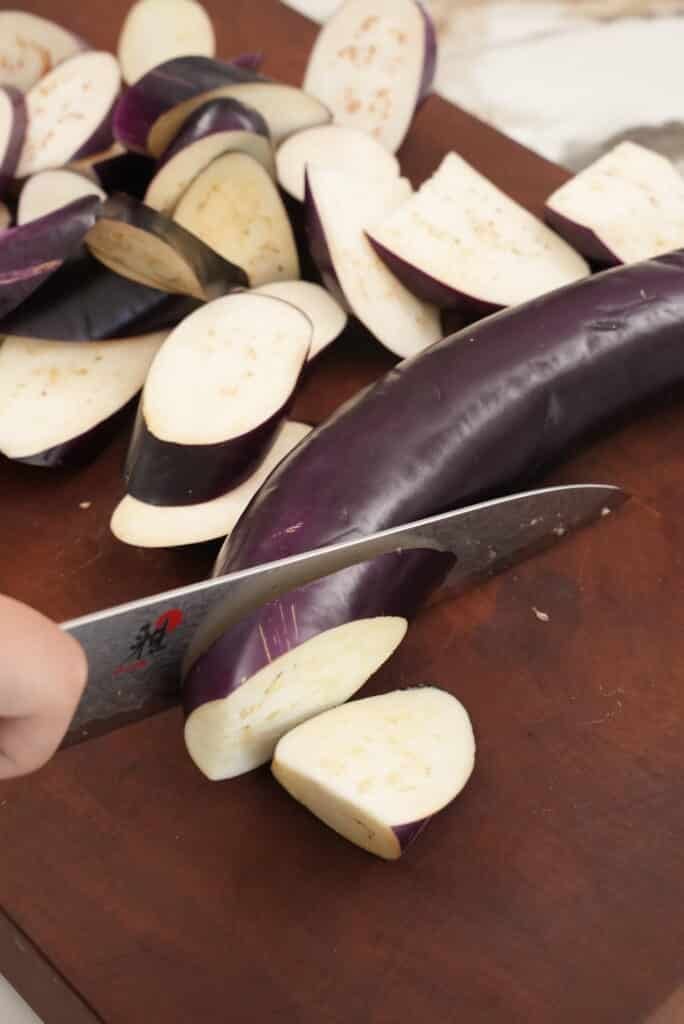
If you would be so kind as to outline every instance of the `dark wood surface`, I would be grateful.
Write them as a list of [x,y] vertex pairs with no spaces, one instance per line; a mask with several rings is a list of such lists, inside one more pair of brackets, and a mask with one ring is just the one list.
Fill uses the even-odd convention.
[[[0,904],[106,1024],[223,1024],[397,1024],[409,1020],[479,1024],[627,1024],[676,1019],[684,961],[683,668],[684,408],[672,395],[628,425],[579,452],[549,480],[618,482],[635,495],[624,512],[460,599],[423,612],[397,654],[374,681],[370,691],[429,681],[454,691],[471,711],[479,744],[477,771],[462,797],[435,821],[401,862],[386,865],[341,840],[292,802],[264,770],[219,786],[203,780],[183,752],[180,714],[174,710],[62,753],[41,774],[0,788]],[[114,544],[106,524],[120,488],[121,438],[87,471],[67,476],[0,464],[0,587],[60,619],[202,577],[213,551],[140,552]],[[405,170],[418,181],[453,147],[533,210],[564,177],[560,171],[434,97],[423,108],[403,154]],[[314,27],[271,0],[213,2],[222,55],[263,48],[268,72],[298,82]],[[295,413],[316,422],[391,362],[370,343],[353,340],[325,356],[306,382]],[[102,46],[113,46],[125,0],[95,6],[76,0],[34,0],[27,8],[58,18]],[[48,1024],[66,1019],[57,996],[52,1014],[40,1006]]]

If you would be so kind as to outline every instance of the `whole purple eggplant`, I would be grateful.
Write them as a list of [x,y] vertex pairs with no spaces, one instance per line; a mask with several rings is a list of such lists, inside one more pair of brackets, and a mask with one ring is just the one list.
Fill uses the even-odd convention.
[[[505,490],[550,463],[591,430],[684,377],[684,251],[639,264],[607,271],[483,320],[397,365],[388,375],[344,405],[287,457],[267,480],[220,553],[215,574],[231,572],[410,521]],[[185,682],[186,732],[204,701],[217,702],[238,690],[248,678],[323,631],[332,630],[359,617],[402,615],[410,619],[418,602],[445,569],[433,555],[412,552],[364,564],[286,594],[220,633],[215,615],[210,629],[200,630],[189,656]]]

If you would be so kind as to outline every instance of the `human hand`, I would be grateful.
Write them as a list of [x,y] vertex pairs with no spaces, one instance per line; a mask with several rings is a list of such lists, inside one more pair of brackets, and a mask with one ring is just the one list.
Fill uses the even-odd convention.
[[86,682],[87,666],[85,655],[80,645],[48,619],[21,603],[0,595],[0,781],[37,770],[55,753],[68,727]]

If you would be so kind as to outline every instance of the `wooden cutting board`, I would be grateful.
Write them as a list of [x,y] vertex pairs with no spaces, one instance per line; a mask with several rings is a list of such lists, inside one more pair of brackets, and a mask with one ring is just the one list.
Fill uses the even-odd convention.
[[[655,1024],[684,1019],[677,991],[684,972],[684,816],[682,792],[684,761],[684,516],[683,395],[665,397],[637,419],[577,452],[550,480],[613,482],[635,494],[625,511],[461,599],[424,612],[370,691],[430,681],[453,691],[470,708],[480,752],[473,779],[457,803],[436,819],[401,862],[378,862],[325,829],[277,787],[266,769],[221,786],[202,779],[183,751],[180,714],[175,710],[62,753],[39,775],[0,788],[0,904],[36,949],[8,921],[0,930],[0,966],[50,1024],[102,1018],[108,1024],[399,1024],[408,1021],[475,1024]],[[0,464],[0,588],[60,619],[200,578],[207,572],[215,549],[143,553],[114,543],[107,522],[120,490],[123,435],[92,467],[76,475]],[[452,147],[534,211],[565,174],[435,97],[423,107],[402,156],[405,171],[421,181]],[[261,48],[269,73],[298,83],[315,28],[273,0],[210,2],[223,56]],[[315,423],[392,363],[379,347],[353,336],[320,360],[306,381],[294,414]],[[98,7],[75,0],[33,0],[26,8],[58,18],[97,45],[113,48],[126,2],[111,0]]]

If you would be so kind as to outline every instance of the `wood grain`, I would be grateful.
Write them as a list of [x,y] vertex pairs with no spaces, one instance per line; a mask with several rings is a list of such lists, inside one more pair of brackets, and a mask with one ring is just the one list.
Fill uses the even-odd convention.
[[[392,866],[375,860],[330,833],[280,791],[265,770],[220,786],[203,780],[184,754],[179,713],[172,711],[63,753],[38,776],[1,787],[0,903],[107,1024],[234,1022],[241,1024],[398,1024],[407,1020],[493,1024],[633,1024],[669,1006],[683,979],[684,817],[682,813],[684,610],[681,581],[684,557],[684,410],[674,394],[566,462],[552,480],[620,483],[635,494],[626,511],[455,602],[432,607],[418,619],[401,649],[374,681],[369,691],[430,681],[457,693],[472,713],[480,748],[474,778],[458,802],[436,820],[403,860]],[[201,577],[210,565],[212,550],[144,553],[117,546],[108,534],[108,517],[118,494],[123,436],[85,473],[49,475],[4,463],[0,467],[0,586],[59,619]],[[452,147],[535,211],[564,174],[436,98],[422,108],[402,159],[411,178],[421,180]],[[262,47],[268,72],[298,82],[314,28],[273,0],[210,2],[223,55]],[[388,356],[358,336],[332,350],[309,375],[294,413],[314,423],[391,364]],[[61,19],[97,44],[112,47],[125,5],[119,0],[97,8],[72,0],[35,0],[27,7]]]

